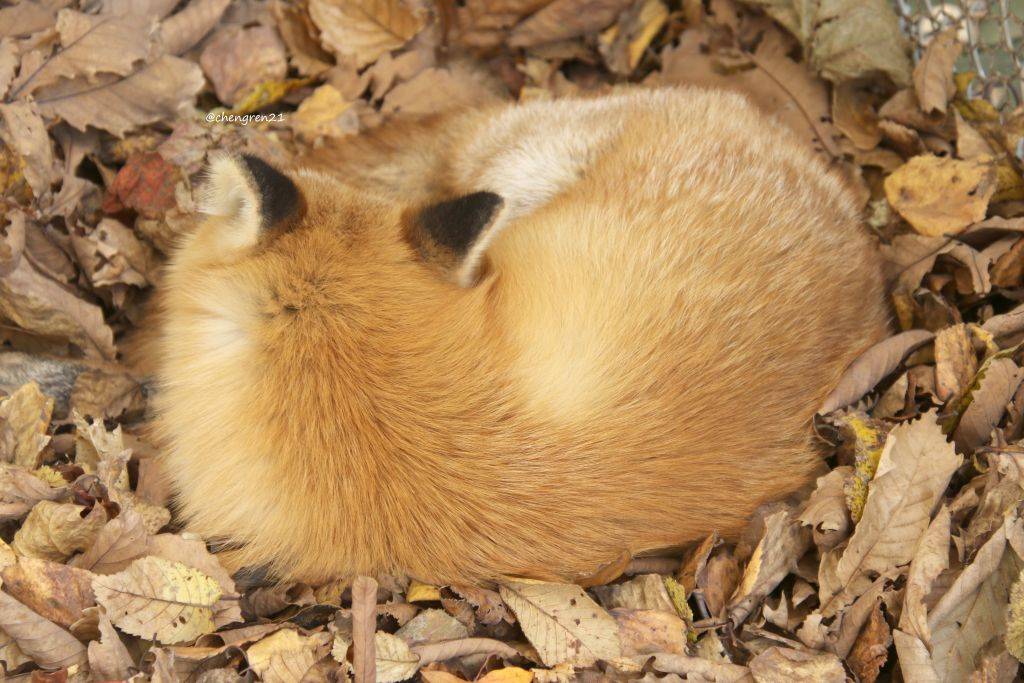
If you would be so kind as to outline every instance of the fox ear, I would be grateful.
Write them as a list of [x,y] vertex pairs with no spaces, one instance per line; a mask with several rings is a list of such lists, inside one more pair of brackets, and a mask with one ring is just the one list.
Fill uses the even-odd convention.
[[222,219],[226,222],[223,238],[225,247],[241,248],[255,244],[261,233],[283,222],[299,210],[301,199],[299,190],[291,179],[261,159],[251,155],[233,156],[223,155],[212,160],[199,204],[199,212]]
[[501,229],[504,204],[503,198],[493,192],[481,191],[433,204],[416,212],[409,223],[408,234],[410,241],[424,259],[444,274],[446,278],[463,287],[469,287],[475,284],[479,278],[487,248]]

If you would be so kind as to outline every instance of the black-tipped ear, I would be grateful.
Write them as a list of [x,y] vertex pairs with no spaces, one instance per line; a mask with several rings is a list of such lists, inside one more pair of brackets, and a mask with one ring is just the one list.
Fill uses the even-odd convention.
[[484,254],[500,227],[499,217],[504,203],[500,196],[492,192],[480,191],[431,205],[419,211],[412,220],[409,231],[410,240],[426,261],[438,268],[450,279],[461,286],[470,286],[477,281]]
[[302,200],[300,191],[288,177],[259,158],[249,155],[238,157],[222,155],[211,161],[199,206],[201,213],[225,220],[220,240],[224,248],[235,249],[254,245],[262,232],[286,221],[301,209]]
[[242,155],[241,159],[252,178],[259,193],[260,212],[264,229],[279,224],[299,209],[300,193],[293,181],[260,158],[252,155]]

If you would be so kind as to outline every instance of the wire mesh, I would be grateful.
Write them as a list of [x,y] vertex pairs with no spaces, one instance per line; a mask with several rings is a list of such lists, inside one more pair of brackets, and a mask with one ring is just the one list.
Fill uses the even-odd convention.
[[958,72],[976,74],[969,84],[969,96],[983,97],[999,109],[1014,108],[1024,103],[1024,0],[894,0],[904,32],[913,43],[916,59],[920,57],[927,44],[940,32],[956,26],[959,40],[967,46],[956,66]]

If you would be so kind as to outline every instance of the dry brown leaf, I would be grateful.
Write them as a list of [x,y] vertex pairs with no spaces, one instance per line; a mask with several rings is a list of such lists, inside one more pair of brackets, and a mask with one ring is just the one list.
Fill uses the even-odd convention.
[[878,678],[880,671],[887,661],[889,648],[892,643],[892,636],[880,604],[877,600],[867,623],[863,627],[846,659],[851,669],[862,683],[874,683]]
[[287,48],[291,63],[299,73],[305,76],[317,76],[330,69],[332,61],[331,55],[324,51],[317,38],[318,33],[310,17],[303,7],[296,6],[292,3],[278,0],[272,4],[272,10],[277,21],[277,28]]
[[573,38],[606,28],[631,4],[628,0],[554,0],[515,27],[509,36],[508,43],[514,47],[530,47]]
[[0,629],[13,638],[20,650],[30,657],[39,666],[49,669],[57,669],[84,663],[86,659],[86,648],[68,632],[34,612],[14,598],[0,591]]
[[340,56],[354,59],[358,68],[373,62],[387,52],[401,47],[420,31],[424,24],[424,16],[402,0],[309,0],[309,15],[321,32],[321,41],[328,49]]
[[945,402],[960,397],[970,384],[978,369],[977,357],[966,325],[960,324],[939,331],[935,339],[935,383],[936,397]]
[[911,563],[906,585],[904,601],[899,623],[899,628],[909,636],[915,637],[924,642],[930,642],[930,630],[928,626],[926,602],[934,582],[941,572],[948,567],[951,517],[947,506],[942,506],[918,543]]
[[820,589],[821,611],[825,618],[833,615],[866,591],[872,582],[871,575],[886,575],[911,561],[917,541],[928,526],[932,510],[961,461],[935,421],[935,411],[914,422],[901,424],[892,430],[887,438],[875,476],[870,485],[863,515],[835,567],[834,576],[823,578]]
[[23,385],[12,394],[0,402],[0,454],[6,461],[31,470],[39,467],[42,463],[43,450],[51,440],[46,432],[53,414],[54,401],[43,394],[36,382],[30,382]]
[[51,27],[55,19],[55,11],[50,3],[44,4],[34,0],[26,0],[0,10],[0,37],[15,36],[26,36]]
[[667,21],[669,14],[668,7],[660,0],[643,0],[624,10],[616,25],[601,34],[599,41],[599,50],[612,72],[628,76],[636,68],[651,42]]
[[15,534],[12,545],[15,551],[25,556],[62,562],[75,553],[83,550],[91,545],[106,520],[106,515],[102,507],[97,505],[86,514],[86,507],[69,503],[60,503],[44,500],[34,506],[22,526]]
[[846,500],[846,489],[853,470],[848,467],[840,467],[817,479],[815,491],[811,495],[799,516],[800,523],[811,527],[815,545],[824,550],[832,549],[848,536],[851,523],[849,511]]
[[134,560],[146,554],[148,550],[147,535],[142,517],[136,511],[126,511],[100,529],[91,545],[83,553],[72,560],[72,565],[103,575],[120,572]]
[[117,15],[107,14],[92,15],[62,8],[57,17],[56,28],[60,36],[60,46],[53,57],[44,61],[40,68],[24,75],[12,84],[14,96],[31,94],[44,87],[53,85],[61,79],[79,77],[91,83],[99,73],[123,75],[131,73],[135,64],[147,57],[156,24],[152,17],[134,14]]
[[[208,551],[205,542],[193,535],[160,534],[149,538],[146,554],[176,562],[197,570],[216,581],[223,596],[233,596],[236,589],[235,583],[231,576],[222,566],[216,556]],[[238,599],[220,599],[213,607],[215,624],[219,627],[235,622],[243,621]]]
[[155,282],[154,274],[158,265],[158,258],[154,249],[137,238],[133,231],[115,219],[103,217],[95,228],[83,234],[72,232],[71,241],[77,257],[94,287],[108,287],[120,284],[143,287]]
[[953,66],[962,49],[957,37],[958,28],[952,27],[942,32],[931,40],[913,72],[914,89],[922,110],[927,113],[935,111],[945,112],[949,101],[956,92],[953,76]]
[[619,656],[620,652],[615,621],[578,586],[521,580],[501,585],[498,590],[502,598],[516,616],[524,634],[537,651],[543,663],[549,667],[564,663],[586,666],[598,660],[609,660]]
[[500,97],[486,75],[461,63],[449,67],[427,68],[412,79],[393,88],[385,98],[381,111],[388,116],[420,117],[468,106],[482,106],[500,101]]
[[666,589],[663,576],[654,574],[644,574],[621,583],[595,587],[591,590],[606,609],[625,608],[631,610],[656,610],[675,614],[675,609]]
[[508,611],[497,592],[476,586],[470,586],[452,585],[451,590],[462,597],[474,607],[476,618],[484,625],[494,625],[503,621],[510,624],[515,621]]
[[100,639],[89,642],[87,651],[90,673],[98,680],[126,680],[130,678],[135,664],[128,650],[115,630],[106,614],[101,610],[99,614],[98,627],[100,634]]
[[162,22],[159,28],[159,36],[165,52],[172,55],[180,55],[194,46],[208,34],[217,24],[231,0],[191,0],[187,6]]
[[832,91],[832,116],[836,127],[860,150],[873,150],[883,138],[878,125],[878,117],[864,88],[855,82],[847,82],[835,86]]
[[993,430],[1002,418],[1008,404],[1024,376],[1024,371],[1008,358],[991,358],[981,369],[976,380],[979,384],[970,394],[970,403],[964,411],[953,435],[959,448],[969,453],[978,447],[987,443]]
[[[702,658],[682,655],[664,653],[655,655],[652,662],[653,669],[663,673],[683,675],[698,681],[718,681],[724,683],[753,683],[754,680],[749,669],[745,666],[737,665],[727,661],[711,661]],[[645,660],[651,658],[644,656]]]
[[744,621],[750,614],[796,565],[810,543],[810,533],[804,528],[791,509],[781,509],[770,514],[764,518],[764,532],[745,568],[740,583],[730,601],[728,609],[729,618],[736,626]]
[[893,636],[904,680],[923,683],[940,683],[940,678],[936,672],[928,649],[922,641],[915,636],[897,630],[893,632]]
[[985,160],[960,160],[923,154],[913,158],[886,178],[884,184],[886,196],[890,204],[916,230],[923,235],[936,236],[959,233],[968,226],[984,219],[989,201],[996,189],[996,176],[994,168]]
[[190,641],[203,634],[214,631],[213,608],[221,596],[221,591],[216,581],[195,569],[157,557],[144,557],[134,561],[127,569],[119,573],[94,578],[93,587],[98,603],[104,607],[112,622],[123,631],[134,635],[168,644]]
[[0,502],[10,504],[5,512],[4,516],[8,518],[19,518],[29,513],[32,506],[41,501],[54,501],[64,496],[65,488],[52,486],[46,481],[20,467],[9,465],[0,465]]
[[825,400],[818,413],[825,414],[853,403],[860,399],[883,379],[897,368],[902,361],[912,352],[933,339],[934,334],[925,330],[910,330],[890,337],[874,345],[858,357],[846,370],[836,386]]
[[[1024,564],[1014,551],[1006,549],[1006,527],[1002,528],[979,552],[973,563],[964,570],[929,615],[932,661],[935,670],[943,681],[964,681],[974,670],[976,657],[984,646],[994,638],[1001,637],[1006,628],[1006,608],[1012,583],[1019,575]],[[1020,524],[1019,520],[1013,520],[1013,524]]]
[[461,639],[469,636],[468,628],[459,621],[442,610],[438,609],[428,609],[422,611],[397,630],[395,635],[401,638],[409,645],[414,645],[424,642],[430,642]]
[[686,624],[673,612],[616,608],[610,612],[618,626],[618,635],[621,646],[621,655],[626,657],[645,654],[662,653],[686,654]]
[[377,683],[397,683],[413,677],[420,667],[420,659],[401,638],[394,635],[382,632],[377,632],[374,639],[375,647],[375,667]]
[[503,642],[489,638],[466,638],[464,639],[434,643],[427,643],[414,646],[410,650],[418,657],[419,664],[423,666],[433,663],[481,654],[496,655],[506,659],[515,658],[521,656],[518,650]]
[[40,112],[46,117],[59,117],[81,131],[91,126],[105,130],[119,137],[139,126],[175,116],[192,103],[195,96],[205,83],[201,69],[192,62],[165,54],[127,77],[103,74],[93,83],[86,83],[79,79],[63,80],[36,93],[36,99]]
[[337,138],[357,133],[360,129],[357,109],[351,101],[346,101],[340,92],[329,83],[319,87],[299,105],[298,110],[288,119],[292,128],[301,139],[312,143],[321,138]]
[[352,625],[353,667],[355,683],[372,683],[377,679],[375,649],[377,583],[373,578],[359,576],[354,579],[351,589],[352,599]]
[[233,106],[259,84],[270,81],[279,81],[285,78],[288,67],[284,46],[277,34],[272,28],[264,26],[248,28],[229,26],[219,31],[206,45],[199,60],[204,72],[214,87],[218,99],[227,106]]
[[81,611],[96,604],[91,585],[92,574],[87,571],[48,561],[27,557],[20,557],[16,564],[3,568],[2,575],[4,590],[27,607],[46,619],[64,627],[69,627],[83,616]]

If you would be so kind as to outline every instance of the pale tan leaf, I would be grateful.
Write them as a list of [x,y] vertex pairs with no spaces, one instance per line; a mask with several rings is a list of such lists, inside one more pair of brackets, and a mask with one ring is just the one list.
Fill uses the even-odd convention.
[[244,28],[237,26],[228,26],[216,33],[205,45],[199,62],[213,86],[219,100],[229,106],[235,105],[259,84],[270,81],[279,81],[285,78],[288,66],[284,46],[274,29],[266,26]]
[[308,637],[303,636],[293,629],[282,629],[269,635],[250,646],[245,654],[250,667],[262,680],[283,683],[299,683],[314,666],[319,659],[317,650],[327,634]]
[[947,157],[925,155],[914,157],[886,178],[884,184],[886,196],[890,204],[919,234],[934,236],[959,233],[971,224],[985,219],[989,201],[997,187],[995,169],[984,160],[959,160]]
[[421,666],[436,662],[440,662],[480,654],[497,655],[506,659],[514,658],[520,656],[519,651],[505,643],[491,638],[465,638],[463,639],[420,644],[412,647],[411,651],[418,657]]
[[914,422],[898,425],[888,435],[875,476],[870,485],[863,515],[835,568],[834,584],[823,582],[821,590],[822,613],[828,618],[866,590],[872,582],[871,575],[885,575],[910,562],[918,540],[928,526],[935,505],[961,461],[935,421],[935,411]]
[[811,495],[799,515],[800,522],[811,527],[815,544],[826,550],[834,547],[848,536],[851,522],[846,493],[847,486],[851,484],[852,470],[848,467],[840,467],[817,479],[815,491]]
[[30,657],[39,666],[49,669],[57,669],[84,663],[86,659],[86,648],[72,635],[57,625],[45,619],[6,593],[0,591],[0,629],[13,638],[20,650]]
[[925,601],[936,578],[948,565],[951,516],[947,506],[942,506],[918,543],[911,563],[906,585],[904,602],[899,623],[900,629],[924,642],[930,642],[930,630],[928,626]]
[[645,0],[634,4],[623,11],[617,23],[599,36],[599,49],[611,71],[623,75],[628,75],[636,68],[651,42],[667,21],[669,14],[668,7],[660,0]]
[[359,129],[358,113],[352,102],[346,101],[338,90],[328,83],[319,87],[300,104],[296,112],[290,117],[289,122],[295,132],[303,139],[309,142],[313,142],[320,138],[336,138],[357,133]]
[[665,653],[686,654],[686,624],[674,613],[660,611],[617,608],[610,611],[617,624],[622,656],[632,656],[644,654]]
[[[217,557],[209,552],[204,541],[194,535],[160,534],[149,538],[146,554],[162,558],[172,562],[179,562],[188,567],[198,570],[216,581],[223,596],[232,596],[236,589],[235,583],[231,576],[223,567]],[[238,600],[221,598],[213,607],[215,624],[220,627],[243,620]]]
[[77,556],[71,561],[72,565],[103,575],[120,572],[134,560],[146,554],[148,549],[147,535],[142,517],[136,511],[126,511],[100,529],[93,542],[82,554]]
[[461,596],[475,608],[476,617],[482,624],[493,625],[503,621],[510,624],[515,622],[509,613],[500,596],[497,592],[476,586],[469,586],[453,585],[450,590]]
[[923,683],[940,683],[940,678],[936,672],[928,649],[922,641],[915,636],[897,630],[892,633],[904,680]]
[[36,0],[25,0],[0,9],[0,37],[13,36],[25,36],[42,31],[52,26],[55,18],[55,10],[50,3],[43,3]]
[[933,333],[925,330],[911,330],[890,337],[874,345],[858,357],[846,370],[836,386],[825,400],[818,413],[825,414],[859,400],[880,381],[896,369],[909,354],[934,338]]
[[758,683],[790,683],[794,681],[814,681],[818,683],[845,683],[846,677],[841,661],[834,654],[822,652],[816,653],[778,647],[771,647],[752,659],[749,663],[750,673]]
[[577,37],[605,28],[614,22],[621,12],[631,4],[629,0],[555,0],[518,25],[511,33],[508,43],[515,47],[529,47]]
[[427,609],[418,614],[396,631],[395,635],[401,638],[409,645],[415,645],[422,642],[431,642],[467,638],[469,635],[467,627],[441,609]]
[[579,586],[522,580],[500,585],[500,596],[515,614],[526,637],[535,648],[544,664],[549,667],[566,662],[575,665],[587,666],[598,660],[610,660],[620,655],[616,624],[613,618],[599,606]]
[[46,434],[53,413],[54,401],[43,394],[36,382],[28,382],[0,402],[0,446],[4,459],[30,470],[37,468],[42,464],[42,452],[51,439]]
[[113,218],[103,218],[94,229],[80,233],[76,231],[71,234],[71,242],[79,263],[83,266],[90,281],[96,287],[109,287],[119,284],[144,287],[154,283],[159,261],[154,249],[140,240],[130,228]]
[[413,37],[424,26],[424,17],[401,0],[309,0],[309,15],[321,32],[321,40],[326,47],[337,55],[355,59],[358,68],[373,62],[385,53],[401,47]]
[[988,442],[992,431],[1001,420],[1007,406],[1024,376],[1024,371],[1008,358],[993,358],[981,368],[978,374],[980,381],[979,385],[971,394],[969,404],[961,417],[954,434],[955,441],[960,449],[970,452]]
[[100,529],[106,521],[106,515],[102,507],[97,505],[83,517],[86,508],[72,503],[60,503],[44,500],[34,506],[20,529],[16,532],[12,545],[15,551],[26,556],[62,562],[71,555],[87,548],[93,543]]
[[375,635],[375,659],[376,679],[377,683],[396,683],[413,677],[420,666],[420,657],[412,652],[407,644],[400,638],[394,635],[378,631]]
[[468,106],[480,106],[501,101],[487,75],[476,68],[460,63],[449,67],[427,68],[410,80],[400,84],[392,89],[385,98],[381,112],[390,117],[419,117],[449,111]]
[[663,577],[655,574],[644,574],[620,583],[602,586],[596,586],[592,590],[605,609],[624,608],[634,610],[658,610],[674,614],[675,609],[667,591]]
[[834,87],[832,91],[832,114],[835,125],[858,149],[868,151],[875,149],[881,140],[882,134],[878,124],[878,116],[872,105],[863,85],[855,82],[847,82]]
[[15,81],[12,87],[15,95],[28,95],[41,88],[52,85],[62,78],[82,77],[90,82],[100,73],[123,75],[129,74],[136,63],[147,57],[156,23],[152,17],[140,15],[85,14],[68,8],[58,12],[56,28],[60,36],[60,45],[53,57],[45,61],[40,68]]
[[922,110],[927,113],[935,111],[945,112],[949,101],[956,92],[953,76],[953,66],[963,47],[957,39],[958,27],[951,27],[932,39],[929,43],[913,72],[914,89]]
[[2,464],[0,468],[0,502],[16,504],[23,510],[17,517],[27,514],[36,503],[43,500],[52,501],[59,499],[64,493],[65,487],[54,487],[34,474],[18,466]]
[[119,137],[135,127],[177,115],[190,104],[205,82],[200,68],[192,62],[168,55],[164,55],[125,77],[103,74],[98,76],[95,83],[84,83],[78,79],[61,81],[38,92],[36,98],[39,109],[45,116],[60,117],[79,130],[84,130],[90,125],[107,131]]
[[718,662],[691,656],[665,653],[654,655],[652,667],[662,673],[683,675],[698,681],[714,681],[720,683],[755,683],[750,671],[747,667],[727,662]]
[[359,576],[354,579],[351,589],[352,601],[352,620],[353,666],[355,683],[373,683],[377,679],[375,649],[377,583],[373,578]]
[[98,627],[101,639],[88,642],[88,660],[91,674],[98,680],[128,680],[132,675],[132,669],[135,665],[131,655],[105,613],[101,610],[99,614]]
[[60,177],[55,165],[52,144],[37,106],[31,102],[17,101],[0,105],[0,139],[24,161],[23,173],[35,197],[42,197],[48,194],[51,187]]
[[823,0],[819,3],[800,3],[806,8],[818,7],[813,17],[813,35],[810,40],[810,62],[826,79],[838,83],[884,73],[898,86],[908,86],[911,75],[911,63],[907,41],[901,32],[896,14],[887,0]]
[[729,602],[728,615],[734,624],[739,625],[786,576],[795,566],[810,544],[810,532],[803,528],[791,509],[782,509],[769,514],[764,520],[765,530],[745,568],[739,585]]
[[193,640],[200,635],[214,631],[213,607],[221,596],[221,591],[216,581],[199,571],[162,558],[149,556],[135,560],[127,569],[119,573],[106,576],[98,576],[92,581],[97,602],[105,608],[112,622],[120,629],[131,634],[169,644]]
[[935,381],[936,397],[943,401],[948,401],[962,395],[977,372],[978,363],[966,324],[957,324],[939,331],[935,340]]

